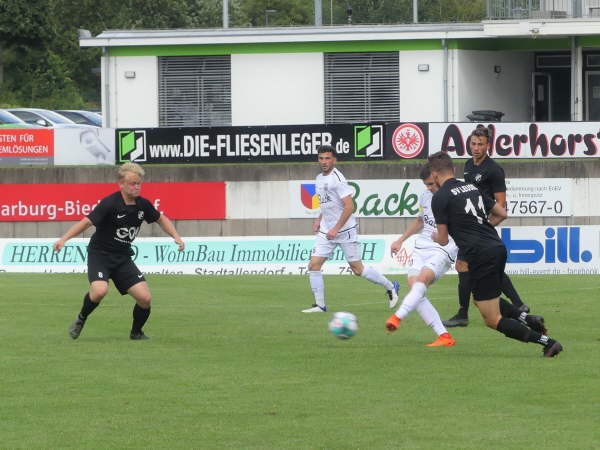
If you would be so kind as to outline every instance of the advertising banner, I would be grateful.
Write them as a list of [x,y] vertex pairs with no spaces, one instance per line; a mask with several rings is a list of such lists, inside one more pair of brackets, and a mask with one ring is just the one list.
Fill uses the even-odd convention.
[[115,153],[114,149],[115,135],[115,129],[88,126],[90,127],[54,129],[55,160],[54,158],[54,165],[99,165],[104,164],[115,165]]
[[0,129],[0,165],[11,166],[15,166],[24,165],[28,166],[35,165],[52,165],[54,160],[54,129]]
[[[400,128],[399,124],[394,126],[381,123],[358,124],[305,125],[283,126],[187,128],[160,128],[116,129],[116,162],[121,163],[128,161],[148,164],[159,163],[216,163],[317,161],[317,147],[324,144],[334,146],[340,160],[367,161],[388,158],[411,158],[427,156],[427,125]],[[395,143],[392,151],[391,137]],[[388,138],[385,133],[391,133]]]
[[[418,202],[420,194],[424,191],[425,187],[422,181],[413,179],[407,180],[391,180],[353,180],[347,182],[354,191],[353,200],[355,204],[355,216],[360,217],[383,218],[413,217],[417,215],[419,210]],[[315,180],[290,180],[289,185],[289,218],[298,218],[317,217],[320,212],[319,200],[316,190]]]
[[[180,253],[171,238],[137,238],[133,245],[135,262],[143,273],[168,274],[223,275],[306,275],[306,269],[314,241],[313,236],[267,236],[263,237],[185,237],[186,249]],[[497,230],[507,246],[508,258],[506,272],[510,274],[600,274],[600,226],[537,226],[533,227],[505,227]],[[56,239],[0,239],[0,272],[86,272],[88,239],[71,239],[59,254],[53,251],[52,244]],[[405,274],[410,265],[416,236],[409,238],[399,253],[392,259],[389,250],[391,244],[399,235],[361,235],[363,262],[386,274]],[[331,260],[326,262],[323,267],[323,273],[341,275],[352,274],[339,248]]]
[[[347,182],[354,190],[355,215],[359,217],[382,218],[415,217],[418,213],[418,200],[425,187],[421,179],[411,179],[403,180],[388,179],[384,180],[353,180]],[[564,178],[554,178],[550,179],[506,179],[508,217],[547,217],[572,215],[572,180]],[[292,180],[288,182],[289,198],[289,218],[298,218],[317,217],[320,212],[319,200],[314,180]]]
[[[538,158],[542,159],[557,158],[587,158],[600,156],[598,150],[600,143],[600,122],[570,122],[508,123],[499,122],[490,124],[493,130],[491,156],[495,158]],[[470,122],[466,123],[429,123],[430,132],[429,153],[431,154],[441,150],[449,153],[452,157],[461,158],[470,158],[469,143],[468,137],[478,124]]]
[[[2,195],[0,199],[0,221],[77,221],[89,213],[103,197],[118,190],[117,183],[83,183],[79,184],[2,184]],[[158,210],[165,213],[169,218],[178,220],[193,219],[225,219],[225,182],[169,183],[143,183],[142,196],[150,200]]]

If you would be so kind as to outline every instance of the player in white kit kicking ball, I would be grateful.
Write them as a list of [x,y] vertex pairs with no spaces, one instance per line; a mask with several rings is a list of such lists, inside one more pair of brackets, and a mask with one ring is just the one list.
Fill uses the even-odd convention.
[[352,199],[353,192],[342,173],[335,166],[337,161],[335,149],[329,145],[323,145],[318,148],[318,160],[321,172],[316,178],[316,188],[320,203],[321,215],[314,221],[313,230],[316,234],[316,238],[308,268],[309,279],[315,302],[312,307],[301,311],[305,313],[327,312],[324,293],[324,282],[321,268],[325,261],[332,256],[335,249],[340,246],[353,273],[381,286],[386,290],[390,308],[394,307],[397,303],[399,286],[397,282],[391,282],[385,277],[372,267],[364,267],[361,258],[361,245],[358,239],[358,226],[354,213],[354,205]]
[[446,246],[441,246],[432,240],[431,235],[437,231],[436,224],[431,208],[431,202],[433,195],[438,189],[432,178],[428,165],[424,165],[421,171],[420,176],[427,188],[420,196],[420,215],[391,246],[392,254],[398,253],[406,239],[416,233],[420,232],[415,244],[411,266],[408,271],[408,282],[410,290],[404,298],[396,313],[387,320],[385,326],[391,332],[395,331],[400,323],[404,319],[415,309],[427,325],[431,327],[438,337],[433,343],[426,345],[431,347],[444,346],[453,346],[456,342],[444,326],[437,311],[425,295],[428,287],[444,275],[455,261],[458,249],[451,238]]

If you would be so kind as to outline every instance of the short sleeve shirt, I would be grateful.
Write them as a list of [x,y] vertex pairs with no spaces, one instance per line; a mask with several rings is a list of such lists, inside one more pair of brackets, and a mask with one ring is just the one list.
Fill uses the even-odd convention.
[[[423,227],[415,242],[415,247],[420,249],[435,248],[443,247],[432,240],[432,234],[437,231],[436,221],[431,207],[433,195],[432,191],[426,190],[420,195],[419,202],[419,216],[423,222]],[[450,248],[449,252],[454,252],[455,245],[453,239],[450,237],[450,242],[445,246]]]
[[487,220],[487,213],[493,206],[493,200],[485,199],[474,184],[462,182],[454,178],[446,181],[434,195],[432,201],[432,208],[436,223],[446,225],[449,233],[459,248],[466,256],[476,254],[481,250],[504,245],[498,235],[495,229]]
[[103,198],[87,217],[97,229],[91,237],[88,248],[92,250],[129,255],[133,254],[131,244],[139,232],[142,222],[152,223],[160,218],[160,213],[154,207],[150,201],[142,197],[137,197],[134,205],[126,205],[120,191]]
[[464,178],[465,182],[474,184],[481,192],[483,196],[495,201],[494,193],[506,192],[505,175],[504,171],[501,166],[489,157],[486,157],[480,165],[475,165],[472,159],[468,160],[465,164],[464,171]]
[[[326,233],[336,225],[344,209],[344,204],[342,199],[353,194],[353,190],[348,184],[344,176],[337,168],[333,168],[331,172],[327,175],[319,174],[316,178],[316,190],[319,198],[321,214],[320,232]],[[353,213],[341,228],[340,233],[356,227],[356,219]]]

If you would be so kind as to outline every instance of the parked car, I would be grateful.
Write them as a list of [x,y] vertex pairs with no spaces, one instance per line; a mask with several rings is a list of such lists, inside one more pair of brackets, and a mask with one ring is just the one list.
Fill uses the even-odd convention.
[[5,110],[0,109],[0,128],[3,129],[35,128],[43,128],[38,125],[27,124],[21,119],[16,116]]
[[58,113],[75,122],[75,123],[95,126],[102,127],[102,116],[95,112],[83,110],[54,110]]
[[29,124],[40,125],[45,127],[64,128],[73,128],[90,127],[87,125],[77,124],[71,120],[53,111],[36,108],[9,108],[6,110]]

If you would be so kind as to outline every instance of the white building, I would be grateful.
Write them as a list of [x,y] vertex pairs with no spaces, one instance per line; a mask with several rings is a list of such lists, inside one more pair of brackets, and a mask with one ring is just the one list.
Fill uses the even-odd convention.
[[367,121],[464,121],[473,110],[493,110],[504,112],[503,121],[547,121],[600,120],[600,20],[590,16],[576,18],[502,20],[468,24],[373,26],[343,26],[245,29],[105,31],[96,37],[80,39],[81,47],[102,47],[102,108],[107,127],[219,126],[310,124]]

